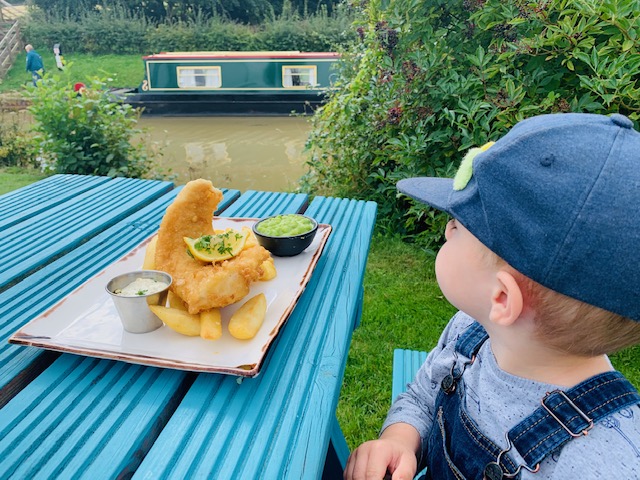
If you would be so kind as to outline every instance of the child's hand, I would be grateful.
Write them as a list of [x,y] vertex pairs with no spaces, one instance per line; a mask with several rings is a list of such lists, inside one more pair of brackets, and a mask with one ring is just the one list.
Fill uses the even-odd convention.
[[379,439],[364,443],[351,453],[344,472],[344,480],[382,480],[387,477],[396,480],[412,480],[416,474],[417,466],[416,452],[420,441],[418,434],[411,426],[403,424],[395,424],[387,428]]

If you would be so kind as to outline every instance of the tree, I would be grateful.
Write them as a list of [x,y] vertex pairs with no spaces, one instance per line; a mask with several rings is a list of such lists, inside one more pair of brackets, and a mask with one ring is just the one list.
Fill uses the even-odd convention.
[[197,16],[201,16],[206,19],[214,16],[218,16],[243,23],[256,24],[271,20],[285,11],[290,10],[304,16],[316,13],[325,7],[329,15],[340,0],[182,0],[118,0],[114,2],[105,0],[33,0],[33,3],[49,15],[58,16],[80,17],[90,11],[97,9],[106,9],[123,8],[131,14],[137,16],[142,16],[151,21],[158,23],[166,20],[177,21],[185,21],[193,19]]
[[32,3],[48,15],[59,16],[68,16],[75,17],[88,11],[93,10],[98,2],[91,0],[32,0]]

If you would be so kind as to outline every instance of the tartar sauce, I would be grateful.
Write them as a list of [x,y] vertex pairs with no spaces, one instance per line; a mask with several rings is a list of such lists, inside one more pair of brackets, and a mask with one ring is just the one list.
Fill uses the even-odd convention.
[[157,293],[168,287],[166,283],[147,278],[138,278],[126,286],[121,289],[115,290],[115,294],[123,296],[142,296]]

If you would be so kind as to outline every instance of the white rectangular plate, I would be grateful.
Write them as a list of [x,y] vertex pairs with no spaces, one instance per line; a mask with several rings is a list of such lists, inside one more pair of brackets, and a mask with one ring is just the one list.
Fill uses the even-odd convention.
[[[133,334],[124,330],[112,300],[105,289],[107,282],[116,275],[141,269],[146,248],[152,237],[147,239],[126,255],[90,279],[48,310],[25,325],[10,337],[9,342],[52,350],[153,366],[200,372],[215,372],[249,377],[257,375],[268,348],[290,315],[311,276],[331,231],[331,225],[320,224],[313,242],[305,251],[294,257],[273,257],[277,272],[277,277],[269,281],[252,283],[249,295],[239,302],[221,309],[223,328],[223,336],[215,341],[181,335],[165,326],[149,333]],[[244,302],[258,293],[264,293],[267,299],[267,313],[263,326],[252,340],[239,340],[232,337],[227,330],[228,319]],[[217,217],[215,223],[215,229],[250,227],[257,219]]]

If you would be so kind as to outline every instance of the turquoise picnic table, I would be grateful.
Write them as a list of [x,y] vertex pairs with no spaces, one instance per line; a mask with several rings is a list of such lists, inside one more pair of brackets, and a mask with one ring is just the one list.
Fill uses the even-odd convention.
[[23,326],[44,313],[156,233],[164,212],[182,187],[163,181],[69,175],[56,175],[0,197],[0,400],[0,478],[31,479],[74,478],[100,479],[121,478],[150,479],[206,478],[227,479],[339,479],[349,452],[335,415],[353,329],[357,326],[361,314],[364,272],[376,213],[375,203],[342,198],[316,197],[310,201],[307,195],[278,192],[223,190],[224,198],[215,214],[222,217],[260,218],[278,213],[304,212],[333,228],[304,292],[267,352],[257,377],[243,377],[219,373],[198,373],[177,368],[163,368],[9,343],[8,339]]

